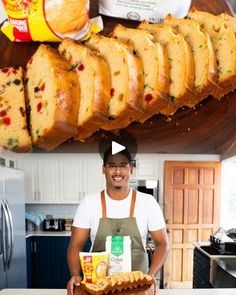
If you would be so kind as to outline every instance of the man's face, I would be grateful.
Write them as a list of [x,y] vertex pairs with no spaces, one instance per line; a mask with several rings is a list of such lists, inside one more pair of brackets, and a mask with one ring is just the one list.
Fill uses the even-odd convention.
[[103,173],[105,174],[107,185],[110,188],[119,190],[123,188],[127,188],[129,186],[129,182],[132,172],[133,168],[130,165],[128,160],[126,156],[118,153],[119,154],[114,155],[110,155],[107,162],[105,166],[103,166]]

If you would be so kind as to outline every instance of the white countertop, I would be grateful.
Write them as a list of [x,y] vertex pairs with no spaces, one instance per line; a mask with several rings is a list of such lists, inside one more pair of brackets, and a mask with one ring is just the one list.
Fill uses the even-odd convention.
[[60,237],[70,237],[71,235],[71,231],[33,231],[31,232],[26,232],[26,238],[33,236],[43,236]]
[[[235,295],[236,293],[236,289],[227,289],[221,288],[223,289],[162,289],[158,290],[158,295]],[[67,295],[67,291],[64,289],[2,289],[4,290],[0,291],[0,295]]]

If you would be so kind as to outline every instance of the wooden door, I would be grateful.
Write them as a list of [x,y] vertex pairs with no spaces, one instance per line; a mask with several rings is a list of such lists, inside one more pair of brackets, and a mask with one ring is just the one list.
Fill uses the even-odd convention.
[[171,248],[169,255],[164,267],[164,288],[192,288],[193,258],[193,242],[202,241],[207,241],[212,233],[218,229],[219,225],[220,186],[221,170],[221,162],[192,162],[166,161],[165,166],[164,205],[164,212],[167,225],[167,229]]

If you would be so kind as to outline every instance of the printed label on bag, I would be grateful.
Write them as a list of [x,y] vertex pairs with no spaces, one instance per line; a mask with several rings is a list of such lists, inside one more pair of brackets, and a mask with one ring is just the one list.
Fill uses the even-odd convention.
[[180,1],[172,0],[115,0],[99,0],[99,13],[110,16],[129,19],[137,21],[146,20],[154,23],[163,21],[163,20],[169,12],[176,17],[184,17],[187,13],[190,7],[191,0],[182,0]]

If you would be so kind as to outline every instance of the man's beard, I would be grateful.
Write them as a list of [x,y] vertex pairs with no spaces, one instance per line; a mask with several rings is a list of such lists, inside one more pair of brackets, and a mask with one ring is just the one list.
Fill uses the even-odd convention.
[[123,187],[121,186],[116,186],[113,188],[117,189],[121,189]]

